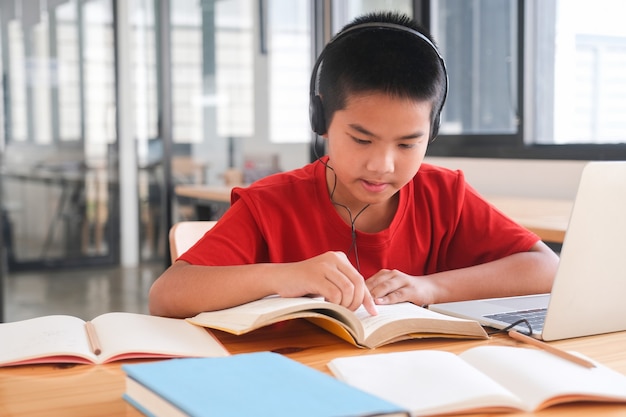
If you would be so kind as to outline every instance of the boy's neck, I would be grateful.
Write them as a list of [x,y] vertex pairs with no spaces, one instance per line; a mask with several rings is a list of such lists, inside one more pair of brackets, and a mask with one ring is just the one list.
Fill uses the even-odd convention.
[[[376,233],[388,228],[390,225],[398,208],[399,196],[397,192],[392,198],[381,204],[371,205],[358,217],[355,223],[355,228],[356,230],[368,233]],[[343,215],[340,212],[340,216],[346,221]]]

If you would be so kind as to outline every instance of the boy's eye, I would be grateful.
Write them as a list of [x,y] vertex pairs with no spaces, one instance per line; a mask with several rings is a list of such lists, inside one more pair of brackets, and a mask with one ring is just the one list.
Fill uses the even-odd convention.
[[414,143],[402,143],[398,145],[398,146],[403,149],[411,149],[415,147],[417,145]]
[[357,138],[358,137],[351,136],[352,140],[356,142],[358,144],[369,144],[370,142],[369,140],[365,140]]

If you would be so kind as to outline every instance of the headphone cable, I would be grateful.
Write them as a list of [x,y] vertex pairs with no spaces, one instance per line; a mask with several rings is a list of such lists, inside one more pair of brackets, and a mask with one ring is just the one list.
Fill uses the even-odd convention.
[[347,212],[351,229],[351,245],[348,251],[349,254],[354,249],[356,267],[360,274],[361,271],[359,257],[358,254],[358,249],[356,241],[356,232],[355,223],[360,215],[371,205],[367,204],[362,208],[361,208],[357,214],[353,218],[352,212],[349,207],[341,203],[336,202],[334,199],[334,195],[337,185],[337,177],[335,172],[333,168],[320,158],[318,156],[318,161],[324,165],[328,169],[332,171],[334,180],[332,189],[329,197],[332,204],[338,207],[343,208]]

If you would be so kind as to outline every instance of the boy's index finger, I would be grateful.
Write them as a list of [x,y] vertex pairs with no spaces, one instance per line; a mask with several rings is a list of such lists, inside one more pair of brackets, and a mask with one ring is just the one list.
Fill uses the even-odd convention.
[[374,316],[378,314],[374,300],[368,290],[366,290],[366,293],[363,301],[363,305],[366,310],[370,315]]
[[343,252],[336,252],[341,255],[342,260],[341,265],[344,266],[339,268],[342,273],[356,285],[362,284],[364,287],[364,295],[363,299],[362,304],[366,311],[371,315],[376,315],[378,314],[374,300],[367,287],[365,284],[365,279],[360,273],[350,262],[347,255]]

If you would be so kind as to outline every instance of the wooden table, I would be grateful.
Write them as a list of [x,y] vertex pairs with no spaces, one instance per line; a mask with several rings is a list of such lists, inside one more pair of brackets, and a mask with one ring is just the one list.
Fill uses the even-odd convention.
[[196,218],[199,220],[218,220],[221,216],[230,206],[230,199],[232,187],[228,186],[191,185],[190,185],[177,185],[174,190],[175,196],[184,198],[191,199],[195,208]]
[[485,198],[504,213],[522,225],[538,235],[545,241],[558,243],[562,243],[569,223],[570,216],[573,206],[573,201],[569,200],[559,199],[496,196],[489,196]]
[[175,188],[175,194],[178,196],[191,198],[199,200],[206,200],[218,202],[230,203],[230,198],[232,187],[228,186],[191,185],[177,185]]
[[[0,369],[0,416],[80,417],[91,416],[142,416],[121,398],[124,391],[124,375],[119,363],[105,365],[78,365],[74,366],[46,365],[25,366]],[[456,340],[442,339],[420,340],[401,342],[373,350],[359,349],[303,320],[295,320],[261,329],[247,335],[235,336],[216,331],[216,335],[232,354],[267,350],[278,352],[321,371],[329,373],[326,367],[327,362],[335,357],[418,349],[438,349],[459,353],[471,347],[484,344],[513,345],[518,343],[501,334],[488,340]],[[575,350],[603,363],[626,375],[626,332],[609,334],[561,341],[553,344],[567,350]],[[626,416],[626,405],[582,403],[554,406],[535,414],[549,416],[589,416],[593,415]],[[529,415],[521,413],[507,413],[506,416]]]

